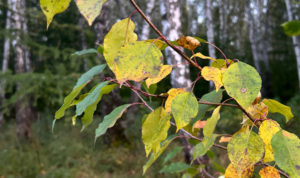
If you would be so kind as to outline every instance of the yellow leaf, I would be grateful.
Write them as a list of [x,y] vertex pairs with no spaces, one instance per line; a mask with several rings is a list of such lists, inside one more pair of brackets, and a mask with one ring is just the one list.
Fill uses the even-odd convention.
[[252,105],[247,108],[247,112],[255,119],[266,119],[268,114],[268,108],[263,102],[259,102],[261,103],[258,103],[254,105]]
[[213,67],[204,67],[201,72],[201,74],[204,78],[204,79],[208,81],[211,80],[214,82],[216,89],[217,92],[223,85],[222,80],[222,73],[220,69]]
[[195,53],[197,54],[192,55],[191,59],[194,57],[198,57],[202,59],[208,59],[214,61],[215,61],[217,60],[211,57],[207,56],[206,56],[199,52]]
[[230,141],[232,137],[228,137],[222,136],[219,141],[219,143],[229,142]]
[[230,163],[226,169],[225,174],[225,178],[248,178],[252,177],[253,172],[254,170],[254,166],[252,166],[244,170],[240,176],[239,175],[237,171],[231,163]]
[[102,7],[102,5],[107,1],[105,0],[77,0],[75,1],[80,12],[85,18],[88,22],[90,26],[91,26],[93,22],[96,18],[98,15],[99,17]]
[[280,175],[277,169],[273,167],[267,166],[269,167],[265,167],[263,168],[259,171],[259,175],[262,177],[260,178],[280,178]]
[[276,121],[270,120],[265,120],[260,126],[259,131],[259,135],[262,139],[265,144],[265,153],[264,162],[270,162],[274,160],[273,150],[271,144],[271,140],[274,135],[280,130],[280,126],[279,125]]
[[177,41],[178,45],[183,47],[192,51],[197,47],[200,46],[200,42],[196,39],[192,37],[188,36],[184,36],[180,37]]
[[153,44],[148,42],[142,41],[135,41],[137,42],[130,43],[121,48],[117,55],[115,57],[113,62],[113,66],[112,70],[116,76],[116,79],[121,83],[122,83],[128,80],[139,82],[148,77],[151,78],[156,76],[159,74],[162,63],[161,59],[162,55],[161,51]]
[[168,93],[168,97],[165,103],[165,109],[167,112],[171,112],[171,104],[173,100],[178,94],[182,93],[187,92],[186,89],[182,88],[173,88],[169,90]]
[[103,43],[104,50],[103,54],[107,63],[111,70],[112,68],[113,70],[113,64],[112,66],[115,57],[118,53],[121,47],[129,43],[134,42],[137,40],[137,35],[134,33],[135,25],[129,18],[126,18],[114,24],[111,29],[105,37],[104,40],[104,45]]
[[261,102],[263,102],[268,106],[269,110],[269,112],[274,113],[279,113],[285,116],[286,120],[287,123],[291,118],[295,117],[294,116],[291,111],[291,108],[285,105],[284,105],[277,101],[272,99],[265,99]]
[[149,78],[145,81],[148,88],[150,87],[150,85],[157,83],[163,79],[168,75],[170,74],[172,70],[172,66],[168,65],[162,65],[161,67],[158,75],[152,78]]
[[148,39],[150,40],[146,40],[144,41],[149,42],[155,44],[160,50],[164,50],[168,45],[163,41],[158,39]]
[[43,12],[46,16],[47,20],[47,30],[49,26],[53,19],[53,18],[56,14],[64,12],[68,7],[71,0],[40,0],[40,5]]

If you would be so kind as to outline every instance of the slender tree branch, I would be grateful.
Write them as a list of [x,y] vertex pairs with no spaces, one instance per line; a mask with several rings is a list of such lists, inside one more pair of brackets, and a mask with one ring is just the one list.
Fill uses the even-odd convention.
[[144,104],[145,106],[149,108],[152,112],[154,111],[153,108],[150,107],[147,103],[140,95],[136,90],[132,89],[131,89],[135,94],[136,92],[136,94]]
[[168,41],[166,38],[158,29],[147,17],[144,13],[136,3],[135,0],[130,0],[130,1],[132,4],[140,14],[143,18],[151,27],[165,42],[166,43],[179,54],[185,59],[188,61],[195,67],[201,71],[202,68],[200,66],[187,56],[177,47]]

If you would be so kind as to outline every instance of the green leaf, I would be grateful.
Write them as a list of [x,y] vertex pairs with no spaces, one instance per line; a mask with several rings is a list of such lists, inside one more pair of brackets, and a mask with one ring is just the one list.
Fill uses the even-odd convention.
[[171,110],[175,120],[177,128],[177,131],[182,128],[189,124],[192,119],[192,118],[196,117],[196,116],[198,112],[198,103],[196,97],[190,92],[186,92],[178,95],[173,99],[171,106]]
[[143,175],[145,174],[148,169],[157,159],[164,151],[173,140],[175,139],[176,135],[171,135],[173,136],[170,136],[165,140],[162,142],[161,141],[160,150],[159,149],[157,153],[152,152],[150,157],[146,163],[143,167]]
[[95,141],[100,136],[106,133],[107,129],[113,127],[118,119],[121,117],[126,110],[127,108],[131,106],[131,104],[125,104],[116,108],[109,114],[104,117],[103,122],[101,122],[95,132]]
[[81,76],[78,80],[75,86],[73,87],[76,88],[81,85],[88,82],[92,79],[93,79],[94,76],[102,72],[106,66],[105,64],[101,64],[103,65],[99,65],[95,66]]
[[89,54],[98,53],[96,49],[92,48],[88,49],[86,49],[79,51],[77,51],[70,56],[79,56]]
[[122,46],[135,41],[137,40],[137,35],[134,33],[135,25],[129,18],[126,18],[114,24],[111,29],[105,37],[103,47],[104,47],[104,51],[103,53],[106,61],[111,70],[115,69],[114,68],[113,63],[115,57]]
[[201,43],[203,43],[207,42],[207,41],[201,38],[197,37],[192,37],[196,39]]
[[83,88],[88,84],[86,83],[84,83],[80,85],[73,89],[72,91],[69,95],[65,97],[64,102],[64,103],[60,108],[55,114],[55,119],[59,119],[63,117],[65,113],[65,110],[69,108],[71,105],[73,101],[78,95]]
[[[222,99],[223,95],[223,90],[220,90],[217,92],[214,90],[202,96],[200,100],[198,101],[205,102],[220,103]],[[195,122],[204,118],[206,112],[211,109],[215,107],[215,106],[204,104],[199,104],[198,107],[198,113],[195,120],[192,121]]]
[[152,149],[155,154],[160,148],[160,143],[167,138],[168,132],[169,127],[170,129],[170,121],[169,121],[171,117],[162,107],[159,107],[149,114],[146,119],[143,123],[142,128],[142,138],[145,146],[146,156],[148,157],[149,154]]
[[102,88],[106,86],[109,82],[107,81],[104,82],[99,84],[98,83],[97,87],[92,90],[88,96],[87,96],[80,102],[76,105],[76,116],[78,116],[82,114],[88,106],[94,103],[97,99],[100,94]]
[[204,138],[205,137],[211,138],[210,137],[212,136],[218,121],[219,121],[220,117],[220,112],[221,106],[218,106],[213,112],[212,116],[208,119],[207,120],[207,121],[203,129]]
[[296,36],[300,35],[300,21],[296,20],[291,21],[287,22],[286,22],[281,25],[282,26],[285,33],[289,36]]
[[274,113],[279,113],[285,116],[286,120],[287,123],[291,118],[295,117],[294,116],[292,112],[291,109],[291,108],[285,105],[284,105],[277,101],[272,99],[265,99],[264,98],[263,103],[267,105],[268,107],[269,112]]
[[206,154],[208,150],[212,147],[215,141],[217,135],[215,134],[214,134],[210,137],[204,137],[203,141],[202,142],[197,144],[194,148],[193,153],[193,158],[194,160],[200,156],[202,156]]
[[168,153],[164,159],[163,163],[165,164],[170,160],[176,156],[176,155],[182,151],[183,147],[179,146],[176,147],[171,151]]
[[245,63],[241,62],[237,62],[229,66],[229,67],[225,72],[223,76],[223,80],[222,81],[227,92],[229,96],[233,97],[242,107],[246,109],[250,106],[257,96],[261,88],[261,84],[262,82],[260,77],[257,71],[251,66]]
[[111,68],[115,75],[117,80],[122,83],[128,80],[139,82],[148,77],[153,78],[159,74],[162,63],[161,58],[162,60],[162,54],[160,50],[153,44],[148,42],[142,41],[137,41],[128,44],[121,48],[118,54],[116,55],[112,64],[113,67]]
[[228,144],[227,149],[229,158],[234,167],[240,176],[243,172],[243,171],[252,166],[263,158],[264,154],[264,144],[262,140],[256,133],[247,131],[246,132],[242,132],[235,135],[232,138]]
[[82,131],[87,127],[87,126],[91,124],[93,120],[93,116],[95,111],[97,107],[97,105],[100,101],[103,95],[106,94],[110,93],[117,85],[115,84],[111,85],[108,85],[102,88],[98,97],[96,101],[92,104],[88,106],[85,110],[83,117],[82,116],[81,121],[83,125],[81,132]]
[[172,163],[169,165],[164,165],[164,167],[158,172],[163,173],[167,172],[170,173],[177,173],[182,172],[189,168],[191,166],[187,164],[182,162],[174,162],[176,163]]
[[103,54],[104,52],[104,46],[103,45],[99,45],[97,49],[97,51],[99,54]]
[[75,1],[80,12],[85,18],[88,22],[89,25],[91,26],[93,22],[96,18],[98,15],[99,17],[103,4],[107,1],[105,0],[77,0]]
[[49,26],[53,19],[53,18],[56,14],[64,12],[68,7],[71,0],[40,0],[40,4],[41,8],[47,19],[47,30]]
[[299,138],[295,135],[291,133],[284,131],[278,131],[273,137],[271,141],[271,144],[273,149],[275,161],[278,166],[283,170],[287,172],[292,178],[300,177],[300,142]]

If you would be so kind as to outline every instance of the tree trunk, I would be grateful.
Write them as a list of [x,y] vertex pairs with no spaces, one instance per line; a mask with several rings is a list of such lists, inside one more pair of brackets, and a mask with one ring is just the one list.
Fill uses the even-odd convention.
[[[205,19],[207,31],[206,30],[207,38],[207,39],[209,42],[214,44],[214,31],[212,11],[212,1],[210,0],[206,0],[205,3]],[[209,56],[216,59],[216,51],[214,47],[210,45],[208,46],[209,52]],[[211,91],[214,87],[214,85],[213,81],[210,81],[209,83]],[[212,61],[210,59],[210,65]]]
[[[150,27],[148,23],[145,20],[143,23],[141,38],[141,40],[145,40],[149,38],[150,31]],[[155,4],[155,0],[148,0],[146,9],[146,13],[145,11],[147,17],[151,20],[151,15],[153,11]]]
[[[11,41],[9,37],[6,37],[4,43],[3,57],[2,66],[2,72],[4,73],[7,71],[8,67],[9,57],[10,53],[10,49]],[[3,79],[0,83],[0,107],[1,107],[5,98],[5,82]],[[7,10],[7,12],[5,28],[7,32],[10,31],[11,25],[11,11],[9,10]],[[2,127],[4,118],[3,114],[0,109],[0,128]],[[8,7],[11,7],[11,1],[8,1],[7,3]]]
[[[191,86],[190,73],[189,66],[183,58],[176,52],[168,47],[166,50],[167,63],[174,66],[171,75],[171,84],[173,88],[186,88],[189,90]],[[166,21],[163,21],[163,25],[166,36],[168,40],[176,40],[180,37],[181,33],[181,24],[180,15],[181,17],[180,4],[179,6],[180,1],[178,0],[166,0],[163,5],[165,6],[164,10],[166,11],[164,12],[163,12],[162,16],[166,16]],[[186,162],[190,163],[192,160],[192,147],[189,143],[188,140],[183,138],[184,139],[181,139],[182,144],[184,147],[184,151]],[[184,135],[184,133],[179,133]]]
[[[85,36],[84,32],[84,29],[85,19],[81,16],[80,15],[78,24],[80,28],[80,36],[81,46],[81,50],[83,50],[87,49],[87,45]],[[83,61],[83,67],[84,71],[88,71],[87,60],[84,56]]]
[[[26,68],[25,63],[26,57],[26,53],[24,49],[24,47],[21,42],[21,33],[23,29],[23,24],[22,20],[25,19],[25,14],[20,14],[20,13],[24,7],[24,3],[22,3],[22,0],[11,0],[11,5],[13,6],[9,9],[12,9],[12,27],[15,31],[14,34],[14,38],[12,42],[14,51],[15,53],[15,70],[16,74],[20,74],[25,72]],[[30,118],[32,115],[31,108],[24,98],[23,99],[19,99],[16,104],[16,131],[19,138],[23,138],[27,139],[31,137],[31,131]],[[17,84],[17,89],[18,91],[21,87],[21,83]]]
[[[294,49],[297,62],[298,79],[299,83],[299,89],[300,87],[300,43],[299,36],[294,36],[292,37]],[[291,21],[293,20],[293,16],[291,8],[290,0],[285,0],[288,16],[288,20]]]

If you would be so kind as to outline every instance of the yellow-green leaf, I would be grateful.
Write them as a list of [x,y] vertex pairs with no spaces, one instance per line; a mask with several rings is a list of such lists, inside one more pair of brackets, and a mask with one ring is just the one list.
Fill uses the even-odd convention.
[[241,62],[237,62],[229,66],[229,67],[224,73],[222,81],[227,92],[229,96],[233,97],[242,107],[246,109],[250,106],[257,96],[261,88],[261,79],[257,71],[251,66],[245,63]]
[[148,88],[150,87],[150,85],[157,83],[163,79],[168,75],[170,74],[172,70],[172,66],[168,65],[162,65],[160,68],[160,70],[157,76],[149,78],[145,81]]
[[196,98],[192,93],[188,92],[177,95],[173,100],[171,106],[172,113],[174,117],[176,123],[177,129],[177,131],[182,128],[189,124],[192,119],[192,118],[196,117],[196,116],[198,112],[198,103]]
[[169,136],[171,137],[168,137],[165,141],[161,142],[160,148],[156,153],[152,152],[150,157],[146,163],[143,167],[143,174],[145,174],[148,169],[157,159],[163,152],[174,139],[175,137],[173,136]]
[[169,46],[163,41],[158,39],[150,39],[148,40],[144,40],[147,42],[153,43],[154,44],[161,50],[163,50],[167,47]]
[[203,141],[199,143],[194,147],[193,152],[193,159],[195,160],[197,157],[205,155],[207,152],[213,145],[217,135],[215,134],[214,134],[210,137],[204,137]]
[[271,99],[264,99],[263,102],[265,104],[268,106],[269,112],[274,113],[279,113],[285,116],[286,120],[287,123],[291,118],[295,117],[294,116],[293,114],[290,107],[282,104],[279,102],[275,100]]
[[275,167],[267,166],[269,167],[265,167],[263,168],[259,171],[259,175],[262,177],[260,178],[280,178],[280,175],[278,171]]
[[134,42],[137,40],[137,35],[134,33],[135,25],[129,18],[126,18],[114,24],[111,29],[105,37],[104,40],[104,45],[103,43],[104,50],[103,54],[107,63],[111,70],[112,68],[113,70],[112,65],[114,59],[121,47],[129,43]]
[[254,166],[252,166],[246,169],[239,175],[237,171],[231,163],[230,163],[226,169],[225,174],[225,178],[248,178],[252,177],[253,172],[254,170]]
[[101,64],[103,65],[99,65],[95,66],[80,76],[80,77],[77,81],[76,86],[75,84],[74,89],[83,84],[88,82],[92,79],[93,79],[94,76],[102,72],[106,66],[105,64]]
[[217,92],[223,85],[222,80],[222,73],[220,69],[213,67],[204,67],[201,72],[201,74],[205,80],[209,81],[212,80],[214,82],[216,89]]
[[135,41],[137,42],[130,43],[121,48],[119,52],[115,57],[112,65],[112,70],[115,74],[118,81],[122,83],[128,80],[139,82],[148,77],[153,78],[159,74],[162,63],[161,59],[162,55],[161,51],[153,44],[148,42],[142,41]]
[[165,103],[165,109],[167,112],[171,112],[171,104],[174,98],[181,93],[187,92],[186,91],[186,89],[182,88],[171,88],[168,92],[168,97]]
[[167,138],[168,132],[169,127],[170,129],[170,123],[169,121],[171,117],[162,107],[159,107],[149,114],[146,119],[143,123],[142,128],[142,136],[143,142],[145,146],[146,156],[148,157],[149,154],[151,150],[155,153],[159,151],[160,149],[160,143]]
[[242,132],[233,136],[229,143],[227,147],[228,155],[231,162],[238,173],[238,175],[240,175],[248,168],[252,166],[256,163],[261,160],[264,154],[264,144],[262,140],[256,133],[246,131],[248,132]]
[[53,19],[53,18],[56,14],[64,12],[68,7],[71,0],[40,0],[40,4],[41,8],[47,19],[47,30],[49,26]]
[[221,106],[218,106],[213,112],[212,116],[208,119],[203,130],[204,137],[206,137],[210,138],[212,136],[218,121],[220,118],[220,112]]
[[292,178],[300,177],[300,141],[298,137],[296,135],[283,130],[284,131],[278,131],[273,137],[271,141],[271,144],[273,149],[275,162],[282,170],[288,173],[291,177]]
[[280,126],[279,125],[276,121],[272,120],[266,120],[260,125],[259,130],[259,135],[262,139],[264,141],[265,147],[265,151],[264,162],[270,162],[274,160],[273,151],[271,144],[271,140],[274,135],[280,130]]
[[[227,68],[227,65],[225,60],[223,59],[217,59],[217,60],[212,62],[211,65],[211,67],[220,68],[218,69]],[[232,60],[228,59],[227,58],[227,62],[230,64],[234,63],[233,62]]]
[[98,15],[99,17],[103,4],[107,1],[105,0],[77,0],[75,1],[80,12],[88,22],[90,26],[91,26],[93,22],[96,18]]
[[191,166],[187,164],[182,162],[174,162],[176,163],[172,163],[169,165],[164,165],[164,167],[158,172],[163,173],[167,172],[170,173],[177,173],[182,172],[189,168]]
[[202,59],[208,59],[214,61],[215,61],[217,60],[211,57],[207,56],[206,56],[199,52],[195,53],[194,55],[192,55],[191,59],[195,57],[198,57]]
[[100,136],[106,133],[107,129],[113,127],[118,119],[120,118],[127,109],[127,108],[131,106],[130,104],[125,104],[120,106],[119,106],[116,108],[109,114],[104,117],[103,122],[101,122],[95,132],[95,141]]

